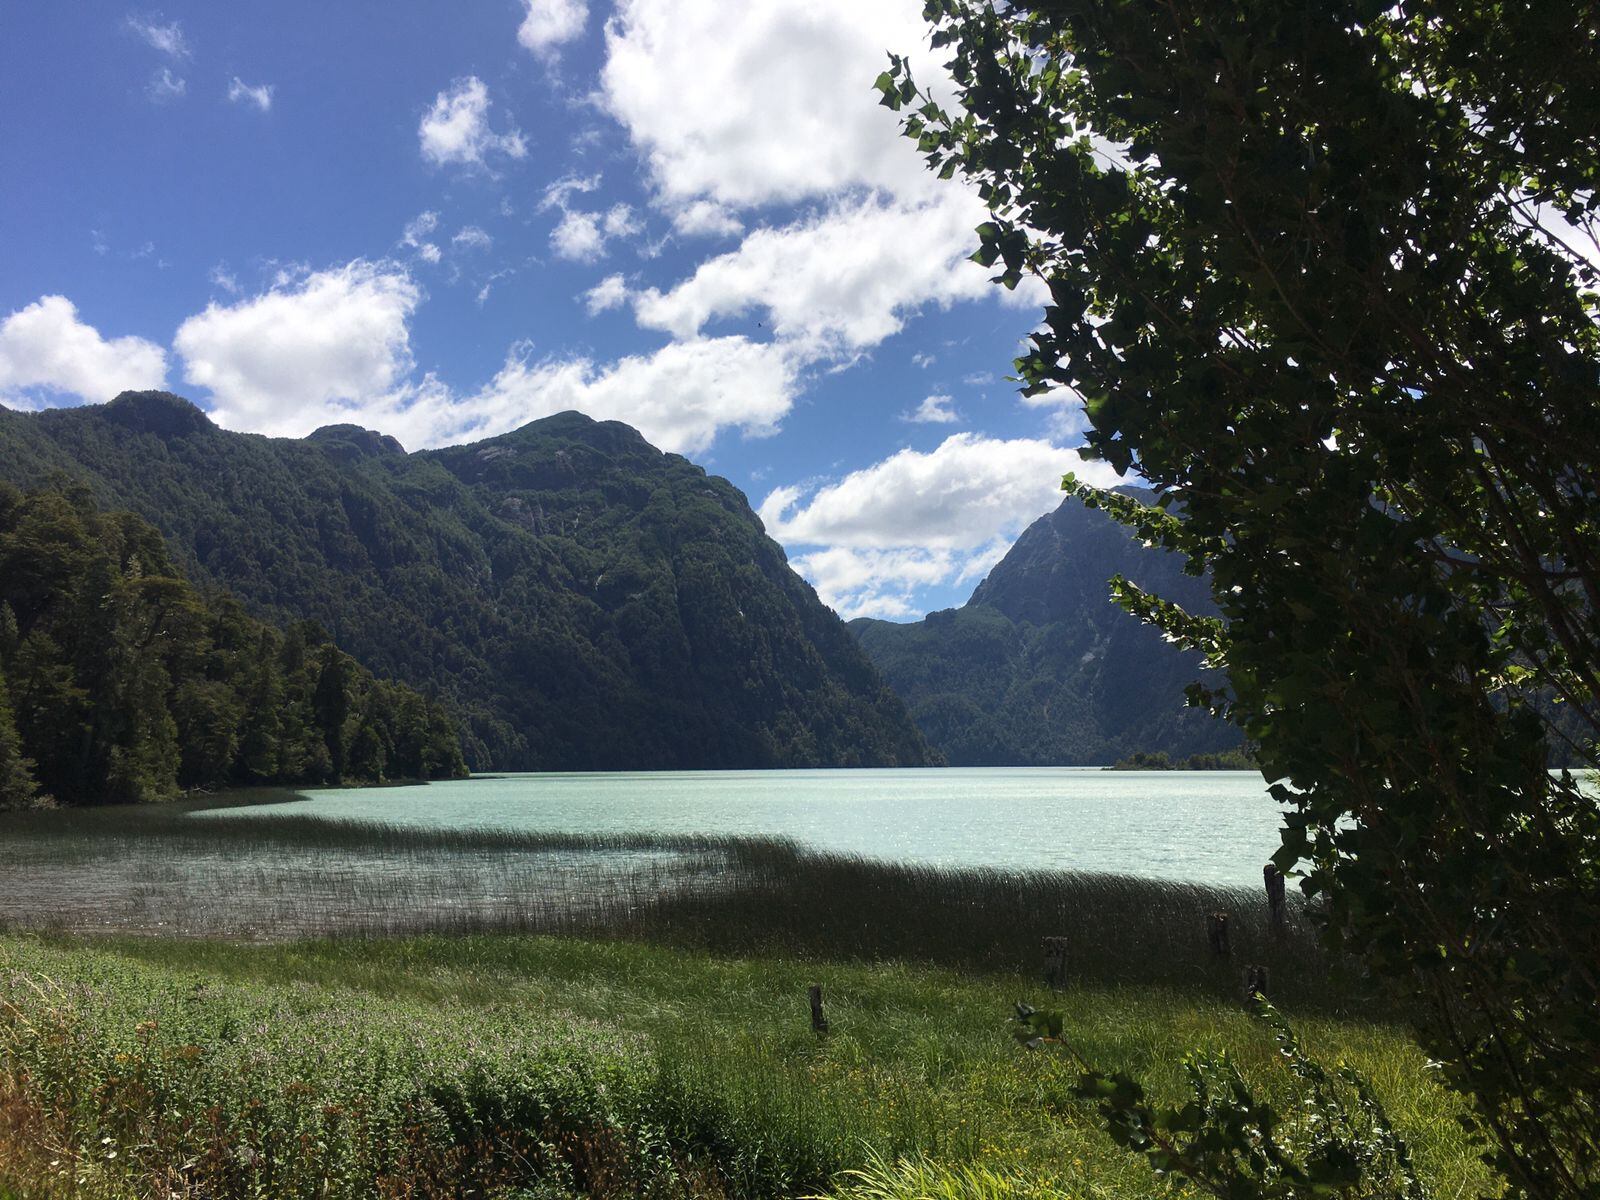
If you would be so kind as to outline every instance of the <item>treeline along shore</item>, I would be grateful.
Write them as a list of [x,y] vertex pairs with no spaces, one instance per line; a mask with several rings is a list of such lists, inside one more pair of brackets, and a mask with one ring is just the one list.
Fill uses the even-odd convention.
[[335,784],[464,776],[458,730],[439,703],[404,685],[380,679],[337,648],[315,623],[298,622],[283,631],[250,616],[239,601],[220,589],[199,589],[176,571],[160,533],[133,513],[101,511],[84,488],[66,485],[27,492],[0,482],[0,809],[47,803],[141,802],[173,798],[182,791],[244,785]]

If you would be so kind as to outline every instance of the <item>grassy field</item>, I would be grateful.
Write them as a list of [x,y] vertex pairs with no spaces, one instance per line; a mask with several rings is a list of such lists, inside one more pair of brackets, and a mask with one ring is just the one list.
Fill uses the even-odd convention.
[[[1297,906],[1287,931],[1272,932],[1259,894],[1096,875],[942,870],[807,853],[790,843],[731,839],[585,838],[358,826],[287,817],[197,821],[177,809],[15,815],[0,825],[0,939],[0,1198],[490,1196],[847,1196],[855,1200],[1008,1196],[1133,1198],[1167,1189],[1110,1141],[1071,1093],[1077,1071],[1056,1052],[1018,1049],[1007,1027],[1016,1000],[1065,1009],[1072,1046],[1098,1068],[1134,1072],[1170,1101],[1179,1099],[1185,1053],[1226,1051],[1270,1091],[1289,1082],[1268,1031],[1241,1011],[1238,976],[1247,962],[1269,966],[1274,997],[1316,1053],[1369,1075],[1440,1197],[1479,1195],[1492,1188],[1455,1124],[1456,1102],[1440,1089],[1398,1019],[1352,967],[1320,952]],[[1066,937],[1068,988],[1052,995],[1039,981],[1042,936]],[[1205,942],[1208,913],[1232,915],[1233,956],[1214,958]],[[831,1031],[812,1034],[805,995],[809,983],[823,985]]]
[[[1049,996],[1032,978],[914,966],[724,956],[630,942],[502,935],[327,941],[258,946],[145,938],[104,942],[11,934],[0,944],[0,1195],[35,1196],[704,1195],[771,1196],[850,1191],[863,1195],[985,1195],[984,1179],[1004,1181],[1000,1193],[1135,1198],[1159,1190],[1147,1169],[1114,1148],[1069,1093],[1074,1071],[1056,1055],[1019,1050],[1005,1028],[1011,1002]],[[1269,1080],[1279,1068],[1267,1033],[1234,1006],[1177,988],[1081,984],[1058,994],[1075,1046],[1094,1063],[1139,1073],[1176,1099],[1181,1055],[1198,1047],[1229,1050],[1249,1073]],[[1377,1085],[1439,1196],[1472,1196],[1487,1186],[1454,1123],[1454,1109],[1401,1031],[1365,1021],[1295,1014],[1296,1023],[1315,1051],[1353,1063]],[[806,986],[821,982],[832,1030],[820,1038],[809,1029]],[[877,1188],[843,1173],[882,1162]]]

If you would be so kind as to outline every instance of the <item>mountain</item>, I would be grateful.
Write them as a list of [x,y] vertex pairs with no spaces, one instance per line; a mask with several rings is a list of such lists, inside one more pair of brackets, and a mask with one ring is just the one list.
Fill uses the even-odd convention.
[[0,811],[49,800],[65,803],[137,802],[172,798],[182,789],[238,785],[380,782],[392,778],[447,778],[465,774],[457,731],[439,705],[409,688],[379,680],[303,623],[284,633],[250,617],[227,593],[199,591],[175,571],[159,532],[134,514],[99,511],[83,489],[22,492],[0,482]]
[[679,456],[659,451],[628,426],[564,412],[480,443],[408,454],[396,440],[352,425],[326,427],[301,440],[222,431],[193,404],[165,392],[125,393],[106,405],[23,413],[0,409],[0,479],[25,487],[60,478],[85,485],[102,505],[135,511],[161,530],[178,565],[199,582],[229,588],[257,615],[278,624],[313,619],[365,667],[436,694],[465,725],[468,760],[476,768],[552,770],[926,764],[937,759],[843,623],[793,571],[737,489]]
[[1135,620],[1109,599],[1108,580],[1117,574],[1199,613],[1214,613],[1206,581],[1184,573],[1181,557],[1144,547],[1113,519],[1071,499],[1030,526],[961,608],[930,613],[922,622],[903,624],[863,618],[850,623],[863,647],[906,704],[921,731],[952,765],[1107,765],[1141,750],[1180,757],[1238,746],[1234,729],[1186,706],[1182,689],[1201,674],[1198,657],[1165,643],[1157,631]]

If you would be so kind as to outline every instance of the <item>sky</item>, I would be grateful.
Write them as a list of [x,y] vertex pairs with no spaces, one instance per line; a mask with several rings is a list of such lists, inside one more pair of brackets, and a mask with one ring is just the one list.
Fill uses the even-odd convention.
[[42,4],[0,0],[0,404],[20,410],[106,401],[122,390],[163,387],[193,399],[225,428],[292,437],[340,421],[382,430],[414,449],[478,440],[567,408],[626,423],[741,487],[797,568],[841,615],[907,620],[960,603],[1028,523],[1057,505],[1064,470],[1112,483],[1104,465],[1079,463],[1082,410],[1067,393],[1024,401],[1006,375],[1043,308],[1037,284],[1006,292],[969,260],[984,207],[961,182],[936,180],[871,87],[890,50],[910,57],[919,80],[949,94],[920,20],[921,0],[373,0],[169,3],[158,9],[91,0]]

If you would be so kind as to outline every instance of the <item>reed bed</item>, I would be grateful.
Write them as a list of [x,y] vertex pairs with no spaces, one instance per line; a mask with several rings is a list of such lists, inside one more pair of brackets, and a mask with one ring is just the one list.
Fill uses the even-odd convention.
[[[0,922],[18,929],[282,941],[312,937],[376,937],[484,933],[537,933],[632,939],[737,956],[777,955],[804,960],[906,961],[991,973],[1038,973],[1044,937],[1065,938],[1068,978],[1107,984],[1161,985],[1232,997],[1245,963],[1266,965],[1279,1003],[1336,1011],[1368,1006],[1373,1000],[1358,973],[1326,958],[1296,903],[1283,930],[1272,929],[1262,893],[1102,874],[957,869],[810,852],[786,840],[696,836],[604,835],[406,826],[273,814],[195,816],[193,806],[12,814],[0,824]],[[1206,945],[1207,916],[1228,912],[1233,953],[1219,958]]]

